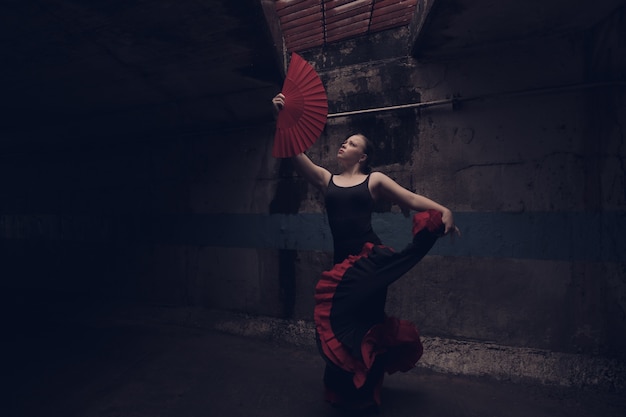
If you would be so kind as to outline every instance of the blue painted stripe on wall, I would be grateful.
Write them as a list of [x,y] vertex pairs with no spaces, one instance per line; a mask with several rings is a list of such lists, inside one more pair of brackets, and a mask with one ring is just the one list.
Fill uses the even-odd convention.
[[[324,213],[301,213],[296,215],[237,214],[153,215],[134,214],[111,216],[27,215],[0,215],[0,239],[111,242],[119,241],[229,247],[332,251],[332,238]],[[504,213],[500,212],[456,212],[455,218],[464,236],[459,239],[442,238],[432,250],[431,254],[460,257],[505,258],[560,260],[610,261],[626,262],[626,212],[583,213],[579,212],[554,213],[548,212]],[[376,213],[373,217],[373,227],[385,244],[400,250],[411,241],[411,219],[395,213]]]
[[[455,214],[455,219],[464,234],[460,239],[442,238],[430,253],[447,256],[511,258],[560,260],[626,261],[626,212],[584,213],[554,213],[550,212],[512,213],[461,212]],[[188,224],[199,239],[196,243],[216,246],[255,247],[302,250],[332,250],[332,237],[324,215],[303,213],[296,215],[235,215],[231,214],[202,216],[203,221],[191,220]],[[373,215],[373,227],[385,244],[401,250],[411,240],[411,219],[400,214],[384,213]],[[189,237],[190,231],[179,230],[176,234]]]

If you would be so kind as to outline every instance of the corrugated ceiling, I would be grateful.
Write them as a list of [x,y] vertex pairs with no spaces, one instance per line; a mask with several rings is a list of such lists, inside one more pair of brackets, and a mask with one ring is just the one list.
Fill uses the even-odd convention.
[[415,12],[417,0],[276,0],[276,12],[279,18],[281,27],[287,50],[295,52],[362,35],[409,24]]

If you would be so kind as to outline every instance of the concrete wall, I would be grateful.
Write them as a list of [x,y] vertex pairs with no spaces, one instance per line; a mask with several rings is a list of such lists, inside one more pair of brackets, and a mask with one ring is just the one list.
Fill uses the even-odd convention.
[[[624,84],[601,84],[610,80],[624,80],[624,50],[617,39],[624,34],[617,15],[597,29],[579,35],[470,51],[465,56],[444,56],[423,60],[390,58],[392,47],[385,48],[385,35],[374,37],[367,45],[349,41],[336,50],[308,54],[309,59],[320,64],[331,102],[331,113],[419,101],[424,102],[459,96],[458,109],[444,106],[331,119],[321,142],[309,155],[322,164],[330,167],[339,141],[352,132],[363,132],[377,143],[379,168],[407,187],[452,207],[464,235],[463,240],[439,242],[434,253],[391,289],[388,301],[389,311],[419,323],[425,334],[568,352],[622,356],[626,345],[625,248],[621,233],[625,224],[624,121],[626,116]],[[312,205],[305,209],[316,211],[319,207]]]
[[[626,69],[622,10],[597,27],[578,35],[469,51],[466,55],[419,59],[398,56],[398,51],[407,50],[407,30],[397,30],[303,54],[317,67],[328,90],[330,113],[459,96],[458,106],[438,106],[330,119],[320,140],[308,152],[314,161],[335,170],[334,154],[339,144],[349,133],[363,132],[377,144],[376,166],[404,186],[443,203],[456,212],[463,239],[439,241],[431,254],[389,291],[388,312],[416,322],[425,336],[475,341],[506,346],[622,358],[626,349],[626,195],[624,131],[626,124]],[[153,137],[137,135],[105,144],[73,143],[66,146],[16,147],[0,155],[0,273],[4,295],[32,301],[64,296],[175,306],[192,306],[293,320],[312,320],[313,288],[321,271],[331,266],[331,240],[319,193],[294,175],[289,162],[271,159],[272,123],[223,133],[210,130]],[[374,226],[386,243],[399,248],[409,240],[408,222],[397,207],[380,203]],[[599,85],[617,79],[621,84]]]

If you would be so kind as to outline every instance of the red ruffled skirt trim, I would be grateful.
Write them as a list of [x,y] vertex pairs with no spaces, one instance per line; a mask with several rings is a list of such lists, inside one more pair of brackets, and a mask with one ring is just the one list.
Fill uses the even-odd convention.
[[[358,389],[364,385],[375,361],[379,358],[383,359],[384,372],[391,373],[399,371],[406,372],[415,366],[423,352],[418,329],[411,322],[388,316],[383,323],[374,324],[362,339],[360,347],[361,359],[352,355],[349,348],[342,343],[333,330],[331,321],[331,313],[334,303],[339,302],[335,297],[337,289],[349,270],[359,262],[370,257],[374,258],[382,246],[366,243],[359,255],[349,257],[328,271],[323,272],[320,281],[316,284],[314,317],[320,349],[327,360],[343,370],[352,374],[354,386]],[[443,230],[440,211],[430,210],[415,214],[413,218],[413,244],[402,252],[389,257],[389,262],[369,259],[375,266],[374,271],[366,279],[373,279],[385,288],[418,262],[430,249]],[[400,276],[390,276],[389,270]],[[400,267],[394,269],[390,263]],[[379,404],[380,398],[373,398]]]

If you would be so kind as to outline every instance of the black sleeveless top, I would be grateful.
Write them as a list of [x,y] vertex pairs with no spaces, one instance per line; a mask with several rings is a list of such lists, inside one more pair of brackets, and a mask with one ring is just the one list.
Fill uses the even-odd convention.
[[329,182],[325,198],[326,209],[329,223],[333,237],[334,249],[334,264],[339,263],[350,255],[358,255],[366,242],[371,242],[375,244],[381,244],[380,240],[373,230],[371,224],[371,215],[374,203],[368,187],[370,175],[364,181],[358,185],[347,187],[340,187],[334,184],[332,176]]

